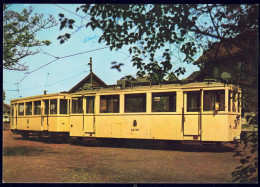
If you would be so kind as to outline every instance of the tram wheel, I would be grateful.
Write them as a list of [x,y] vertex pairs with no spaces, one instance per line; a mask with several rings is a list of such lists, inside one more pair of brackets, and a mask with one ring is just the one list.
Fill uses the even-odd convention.
[[83,137],[77,137],[77,140],[82,141],[83,141]]
[[221,146],[221,142],[217,142],[215,143],[217,147],[220,147]]
[[40,139],[44,136],[43,135],[42,132],[38,132],[37,134],[37,138]]
[[29,139],[29,133],[27,132],[25,132],[21,134],[23,140],[24,139]]

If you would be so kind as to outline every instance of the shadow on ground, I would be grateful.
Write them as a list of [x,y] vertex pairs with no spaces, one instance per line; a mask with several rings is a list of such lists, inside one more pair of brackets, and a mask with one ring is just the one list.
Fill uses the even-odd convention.
[[[217,152],[221,153],[226,152],[233,152],[235,148],[234,149],[235,145],[228,144],[222,143],[222,145],[218,147],[214,144],[194,144],[182,144],[179,140],[178,142],[170,141],[148,140],[144,140],[122,139],[102,139],[94,140],[96,139],[88,140],[81,140],[74,138],[65,138],[61,137],[55,138],[44,137],[40,138],[35,137],[31,137],[26,141],[31,141],[42,142],[48,144],[70,144],[78,146],[87,147],[104,147],[119,148],[140,149],[163,150],[181,151],[188,152]],[[25,140],[19,137],[15,137],[16,140]]]
[[24,139],[20,137],[16,137],[13,139],[20,140],[24,140],[28,141],[41,142],[48,144],[65,144],[69,143],[69,138],[67,137],[63,138],[65,137],[42,137],[40,138],[36,137],[32,137],[25,139]]
[[169,142],[165,141],[149,140],[114,140],[109,139],[109,140],[96,141],[80,140],[73,140],[73,139],[69,141],[73,145],[91,147],[105,147],[120,148],[141,149],[162,150],[182,151],[187,152],[220,152],[218,153],[227,152],[233,152],[234,150],[235,145],[228,146],[224,143],[220,146],[218,147],[214,144],[201,144],[197,145],[189,144],[183,144],[180,142]]
[[49,149],[48,149],[41,147],[21,147],[15,146],[17,147],[5,147],[3,150],[3,156],[36,156],[40,154],[54,153],[55,155],[55,152],[54,152]]

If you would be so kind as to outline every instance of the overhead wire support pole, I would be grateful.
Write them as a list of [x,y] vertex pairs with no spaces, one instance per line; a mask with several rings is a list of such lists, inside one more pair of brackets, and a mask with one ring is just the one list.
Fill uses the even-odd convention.
[[93,79],[92,66],[92,57],[90,57],[90,61],[88,65],[90,65],[90,79],[91,87],[91,91],[93,88]]

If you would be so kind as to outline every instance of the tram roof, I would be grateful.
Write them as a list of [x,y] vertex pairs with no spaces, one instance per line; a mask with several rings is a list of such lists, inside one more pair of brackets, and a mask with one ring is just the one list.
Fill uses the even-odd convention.
[[177,89],[195,89],[199,88],[224,87],[237,87],[235,86],[230,84],[226,84],[218,82],[192,82],[194,83],[178,84],[172,84],[158,85],[144,86],[140,86],[128,87],[122,88],[116,85],[114,87],[104,88],[89,90],[84,90],[70,94],[72,95],[91,94],[99,93],[103,93],[110,92],[108,93],[117,92],[139,91],[158,90]]
[[55,96],[69,96],[69,94],[64,92],[60,92],[62,93],[57,93],[47,94],[32,96],[20,98],[11,100],[11,102],[15,102],[19,101],[28,100],[38,99],[47,98]]
[[123,92],[143,91],[158,90],[176,89],[188,89],[207,88],[228,87],[237,87],[235,86],[230,84],[226,84],[218,82],[192,82],[194,83],[178,84],[170,84],[158,85],[144,86],[140,86],[128,87],[122,88],[116,85],[113,87],[103,88],[91,90],[85,90],[73,93],[64,92],[42,95],[31,96],[22,98],[15,99],[11,100],[11,104],[13,102],[17,102],[27,100],[31,100],[47,98],[57,96],[81,95],[86,94],[104,93]]

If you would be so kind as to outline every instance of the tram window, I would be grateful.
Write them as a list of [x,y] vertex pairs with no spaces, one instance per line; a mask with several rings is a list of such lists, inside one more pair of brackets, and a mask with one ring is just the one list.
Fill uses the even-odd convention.
[[86,98],[86,113],[94,113],[94,111],[95,97],[93,96],[89,96],[87,97]]
[[68,114],[68,100],[66,99],[60,99],[60,114]]
[[57,114],[57,99],[51,99],[50,102],[50,114]]
[[41,101],[34,101],[34,115],[40,115],[41,113]]
[[229,110],[230,112],[232,107],[232,111],[235,112],[236,112],[236,94],[238,93],[232,92],[234,91],[229,90],[229,94],[228,99],[229,97],[228,103],[229,101],[228,112]]
[[100,96],[100,113],[119,113],[119,95],[108,95],[106,96]]
[[237,93],[234,92],[233,94],[232,107],[232,111],[235,112],[236,112],[236,107],[237,97]]
[[24,103],[20,103],[19,105],[18,103],[18,115],[24,115]]
[[176,92],[168,92],[166,93],[152,93],[152,112],[176,112]]
[[225,90],[212,90],[208,91],[204,91],[203,110],[206,111],[211,111],[216,109],[215,106],[216,103],[219,103],[219,109],[220,111],[224,111],[225,109]]
[[11,116],[14,116],[14,105],[11,105]]
[[26,107],[25,111],[26,115],[32,115],[32,102],[28,102],[26,103]]
[[238,93],[238,97],[237,106],[238,112],[240,112],[240,93]]
[[44,100],[45,108],[45,115],[49,114],[49,100]]
[[82,109],[83,105],[83,101],[82,97],[78,97],[76,98],[72,98],[72,113],[82,113],[83,111],[83,107]]
[[231,90],[229,90],[228,95],[228,111],[231,111]]
[[125,110],[126,114],[128,112],[146,112],[146,94],[126,94],[125,97]]
[[200,99],[201,101],[200,96],[200,91],[195,91],[193,92],[187,92],[187,112],[199,112],[200,110],[200,102],[201,104]]

